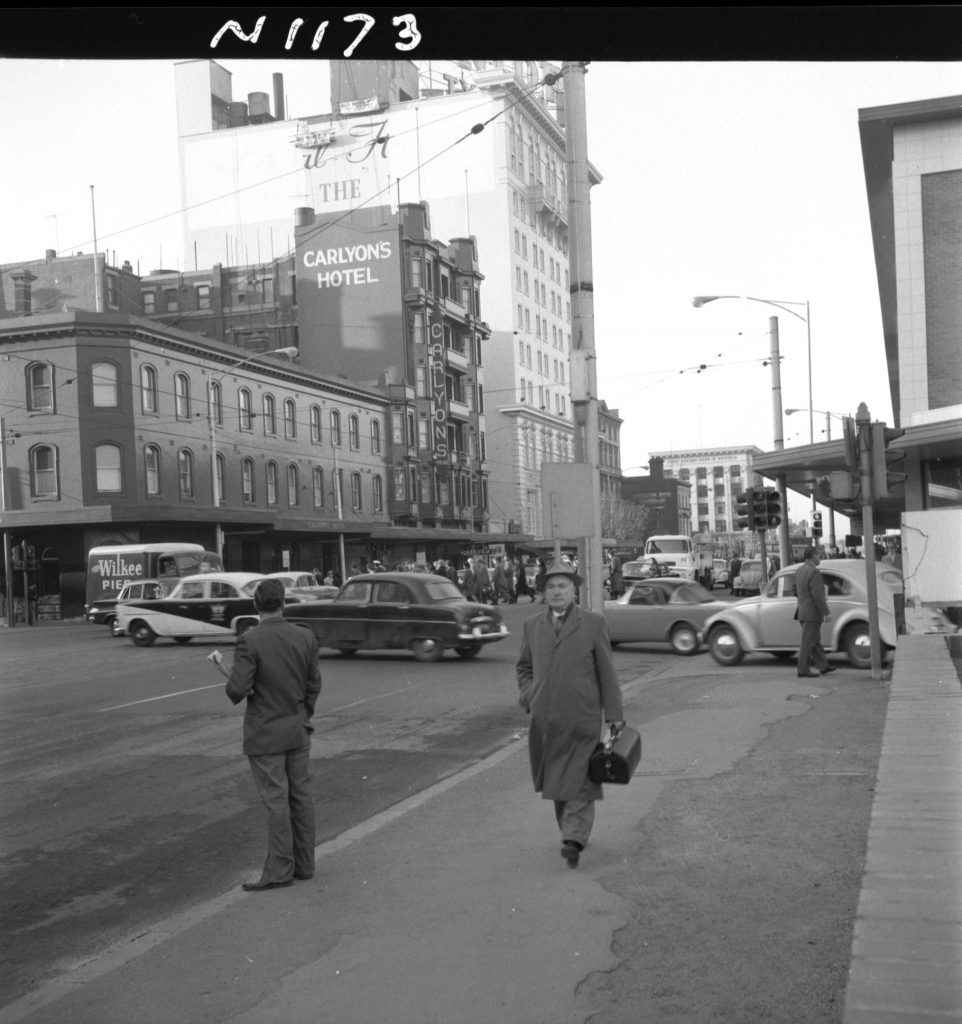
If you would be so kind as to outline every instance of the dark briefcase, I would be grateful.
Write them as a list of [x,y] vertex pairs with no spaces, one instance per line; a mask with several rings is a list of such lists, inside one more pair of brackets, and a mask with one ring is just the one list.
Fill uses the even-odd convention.
[[593,783],[628,784],[640,761],[642,750],[641,736],[639,732],[625,725],[614,742],[599,742],[589,761],[589,778]]

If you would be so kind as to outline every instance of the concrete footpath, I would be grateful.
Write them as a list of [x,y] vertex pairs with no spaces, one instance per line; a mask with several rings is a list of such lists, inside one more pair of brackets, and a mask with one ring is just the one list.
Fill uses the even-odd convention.
[[[603,886],[605,877],[623,868],[644,816],[672,779],[709,777],[729,769],[779,719],[806,711],[804,702],[785,700],[796,680],[747,685],[734,677],[717,691],[718,718],[705,713],[669,715],[646,739],[644,771],[628,788],[608,787],[591,843],[578,870],[568,870],[560,857],[551,804],[532,793],[523,736],[485,760],[319,847],[317,877],[287,889],[246,895],[232,879],[228,891],[119,945],[63,967],[62,976],[0,1010],[0,1024],[173,1024],[177,1022],[248,1024],[580,1024],[599,1008],[580,996],[581,984],[592,972],[613,970],[612,938],[633,909]],[[962,876],[962,691],[943,636],[902,637],[893,674],[844,1019],[846,1024],[962,1021]],[[628,720],[641,683],[625,685]]]

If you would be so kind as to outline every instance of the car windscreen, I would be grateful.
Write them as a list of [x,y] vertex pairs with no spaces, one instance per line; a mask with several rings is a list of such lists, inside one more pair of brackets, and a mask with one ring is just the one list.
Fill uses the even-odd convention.
[[711,593],[700,584],[692,583],[688,583],[675,588],[670,599],[671,603],[682,603],[686,604],[711,602],[715,600]]
[[690,549],[689,543],[684,540],[658,540],[648,551],[649,554],[666,553],[689,553]]

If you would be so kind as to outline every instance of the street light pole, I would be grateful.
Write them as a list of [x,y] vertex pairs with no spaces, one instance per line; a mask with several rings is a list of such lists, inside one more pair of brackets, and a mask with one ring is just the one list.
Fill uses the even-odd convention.
[[217,376],[211,375],[208,381],[208,413],[213,505],[215,533],[215,551],[222,560],[223,554],[224,535],[220,517],[221,492],[218,468],[218,455],[216,430],[215,387],[228,375],[242,366],[264,356],[273,355],[282,355],[293,361],[298,355],[298,350],[294,345],[273,350],[252,354],[233,363]]

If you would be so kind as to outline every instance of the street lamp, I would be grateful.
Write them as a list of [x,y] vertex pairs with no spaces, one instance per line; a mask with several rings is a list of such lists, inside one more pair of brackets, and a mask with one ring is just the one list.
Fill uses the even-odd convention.
[[234,362],[218,375],[210,375],[208,382],[208,412],[213,503],[215,514],[215,548],[218,556],[222,558],[223,550],[223,530],[221,525],[219,512],[221,501],[221,494],[218,467],[218,455],[216,430],[215,387],[228,375],[240,367],[264,356],[279,355],[294,361],[300,352],[294,345],[267,351],[255,353]]
[[[758,302],[778,308],[805,322],[807,331],[807,355],[810,443],[814,443],[814,423],[811,408],[813,404],[812,391],[812,362],[810,308],[809,301],[774,300],[760,297],[731,295],[702,295],[692,298],[693,307],[700,308],[710,302],[720,299],[738,299]],[[788,564],[790,548],[787,508],[787,479],[782,475],[775,480],[781,493],[785,512],[779,534],[779,545],[782,564]],[[771,317],[773,369],[773,389],[777,391],[776,383],[778,379],[776,372],[778,330],[777,325],[777,317]],[[781,412],[780,408],[775,409],[776,429],[775,448],[783,448],[782,434]],[[804,315],[792,307],[805,307]],[[780,396],[776,394],[776,406],[780,406]],[[815,506],[814,493],[812,503],[813,513]]]

